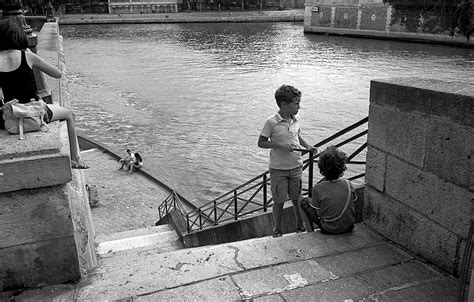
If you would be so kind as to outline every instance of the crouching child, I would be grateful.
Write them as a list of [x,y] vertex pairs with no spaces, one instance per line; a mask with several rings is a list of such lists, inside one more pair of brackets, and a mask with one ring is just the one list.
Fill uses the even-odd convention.
[[357,198],[354,188],[349,180],[341,178],[346,168],[346,154],[333,146],[331,146],[322,152],[319,158],[318,167],[323,177],[323,179],[314,186],[312,190],[312,199],[306,198],[301,199],[301,208],[311,221],[319,227],[322,233],[329,234],[340,234],[352,231],[354,227],[355,219],[355,209],[354,202]]

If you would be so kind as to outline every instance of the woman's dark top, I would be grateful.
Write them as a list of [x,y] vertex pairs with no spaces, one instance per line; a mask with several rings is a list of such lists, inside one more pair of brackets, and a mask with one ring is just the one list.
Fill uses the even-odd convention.
[[21,62],[19,67],[15,70],[8,72],[0,72],[0,87],[2,88],[4,96],[6,102],[10,101],[14,99],[18,99],[20,103],[25,103],[29,102],[33,98],[38,100],[37,89],[33,71],[28,65],[26,59],[25,51],[21,51]]

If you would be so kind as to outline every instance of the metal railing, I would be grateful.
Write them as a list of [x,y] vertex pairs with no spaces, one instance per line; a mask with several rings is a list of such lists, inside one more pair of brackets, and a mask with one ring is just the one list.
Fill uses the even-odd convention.
[[[188,233],[208,227],[250,216],[260,212],[266,212],[272,205],[273,200],[268,189],[270,182],[268,170],[235,188],[194,210],[187,212],[181,203],[179,198],[174,192],[160,205],[159,209],[160,219],[175,208],[186,221]],[[359,130],[366,125],[368,121],[368,116],[358,122],[315,144],[314,147],[318,148],[331,145],[341,149],[350,146],[356,148],[351,152],[344,151],[348,154],[346,165],[351,166],[365,165],[365,160],[356,160],[357,156],[361,154],[367,147],[367,139],[362,139],[367,133],[367,129]],[[310,197],[312,189],[314,174],[314,164],[321,153],[314,154],[305,150],[299,150],[304,155],[309,157],[303,161],[304,184],[302,194]],[[347,174],[354,173],[348,169],[345,176],[350,180],[355,180],[364,177],[366,173],[358,173],[348,176]]]

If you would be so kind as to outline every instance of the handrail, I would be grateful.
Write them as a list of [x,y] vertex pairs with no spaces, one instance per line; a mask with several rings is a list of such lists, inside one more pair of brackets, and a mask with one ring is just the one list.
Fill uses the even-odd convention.
[[[186,221],[188,233],[221,223],[239,219],[241,217],[249,215],[259,211],[266,212],[268,207],[272,206],[273,199],[268,192],[267,188],[270,183],[268,170],[201,206],[188,212],[183,205],[180,197],[173,191],[159,207],[159,214],[161,219],[172,210],[176,209],[179,213]],[[368,131],[366,129],[354,134],[340,142],[334,142],[335,140],[364,125],[369,121],[367,117],[322,140],[313,146],[319,148],[330,143],[339,148],[347,145],[351,143],[354,145],[357,140],[366,135]],[[298,150],[304,155],[310,155],[303,162],[303,170],[308,172],[308,176],[306,186],[303,190],[302,194],[311,197],[313,178],[314,163],[321,153],[313,154],[306,150]],[[346,165],[364,165],[366,161],[352,160],[358,155],[367,148],[366,139],[357,149],[348,155]],[[366,173],[361,173],[356,175],[346,176],[350,181],[364,177]],[[255,201],[257,199],[261,200],[259,202]]]

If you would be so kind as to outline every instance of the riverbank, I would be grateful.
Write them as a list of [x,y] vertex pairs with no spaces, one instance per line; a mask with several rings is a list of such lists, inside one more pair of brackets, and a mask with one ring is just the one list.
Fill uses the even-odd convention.
[[58,24],[63,25],[94,24],[133,24],[156,23],[230,23],[253,22],[303,22],[304,18],[304,9],[293,9],[295,10],[272,11],[247,11],[241,12],[237,11],[205,12],[190,12],[168,13],[146,14],[72,14],[62,15],[58,17]]

